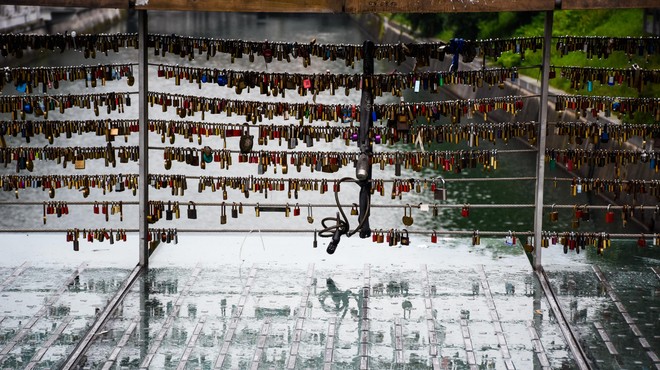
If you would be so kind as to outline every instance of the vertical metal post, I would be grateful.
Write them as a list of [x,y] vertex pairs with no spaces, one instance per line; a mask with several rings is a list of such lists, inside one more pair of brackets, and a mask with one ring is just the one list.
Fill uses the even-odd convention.
[[543,57],[541,87],[541,91],[539,103],[539,134],[536,175],[536,192],[534,222],[534,252],[533,265],[536,270],[542,270],[542,260],[541,262],[542,250],[541,244],[542,238],[543,212],[544,196],[545,168],[544,155],[546,147],[546,141],[548,106],[549,74],[552,30],[553,24],[553,11],[547,11],[545,15],[545,27],[543,49]]
[[146,10],[138,10],[139,65],[139,171],[139,265],[144,268],[148,268],[149,249],[147,216],[149,195],[148,194],[149,153],[148,146],[148,67],[148,50],[147,46],[148,30],[148,18]]
[[[372,112],[373,99],[372,92],[372,87],[367,84],[367,77],[374,74],[374,57],[375,47],[373,42],[368,40],[364,42],[363,46],[364,50],[363,69],[363,80],[360,107],[360,122],[358,140],[359,147],[361,152],[368,155],[370,164],[373,149],[369,137],[370,130],[373,125]],[[360,193],[359,197],[360,205],[360,219],[365,215],[366,219],[359,233],[361,239],[371,236],[371,231],[369,221],[369,210],[367,206],[371,196],[371,185],[372,173],[371,164],[369,166],[368,175],[366,179],[358,182],[360,186]]]

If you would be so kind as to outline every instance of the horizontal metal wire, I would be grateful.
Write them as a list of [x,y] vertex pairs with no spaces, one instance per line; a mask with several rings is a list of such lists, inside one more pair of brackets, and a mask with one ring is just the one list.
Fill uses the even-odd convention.
[[68,205],[103,205],[103,203],[107,203],[108,205],[120,203],[123,205],[139,205],[139,202],[133,201],[110,200],[106,201],[79,201],[57,200],[49,200],[40,202],[36,201],[25,201],[21,202],[17,201],[8,201],[0,202],[0,206],[10,206],[33,205],[45,205],[51,203],[60,203]]
[[[81,68],[98,69],[104,67],[115,67],[134,66],[138,66],[138,63],[134,62],[135,63],[105,63],[93,65],[87,65],[83,64],[79,65],[57,66],[45,66],[9,67],[5,68],[5,71],[39,71],[58,70],[77,69]],[[66,78],[60,80],[68,81]]]
[[[398,153],[401,154],[412,154],[410,155],[429,153],[468,153],[472,151],[488,153],[495,152],[499,154],[538,152],[536,149],[468,149],[464,150],[446,150],[424,151],[400,151],[378,152],[374,152],[373,155],[392,154]],[[359,151],[355,151],[351,152],[347,151],[302,151],[298,150],[294,151],[280,150],[254,150],[247,154],[274,153],[286,153],[315,154],[321,153],[336,154],[359,154]],[[202,152],[204,148],[186,147],[163,147],[149,146],[148,149],[153,150],[167,150],[176,149],[193,150],[197,152]],[[243,153],[239,150],[225,149],[214,150],[220,152],[239,153]]]
[[[174,231],[181,233],[241,233],[239,234],[252,233],[285,234],[287,233],[306,234],[314,234],[317,230],[311,229],[201,229],[191,229],[169,228],[166,227],[162,228],[151,228],[149,232]],[[476,234],[480,236],[490,236],[497,237],[513,235],[518,236],[533,236],[533,231],[514,231],[462,230],[444,230],[422,229],[406,229],[410,235],[431,235],[434,233],[438,235],[472,236]],[[560,236],[564,234],[587,235],[605,236],[611,239],[628,239],[651,238],[658,237],[660,234],[655,233],[617,233],[593,232],[554,231],[544,230],[545,235],[550,236],[556,233]],[[0,229],[0,233],[65,233],[75,229]],[[105,228],[79,228],[80,233],[85,230],[89,231],[104,230],[109,231],[111,230],[116,231],[120,230],[127,233],[137,233],[139,229]],[[399,228],[372,228],[373,232],[386,232],[390,230],[401,231],[405,229]]]
[[[241,179],[267,181],[287,181],[291,180],[320,182],[325,180],[330,182],[340,180],[337,178],[288,178],[284,177],[280,178],[248,177],[231,177],[203,176],[181,175],[188,179],[196,180],[203,179],[212,179],[216,181],[219,179]],[[519,181],[536,180],[536,177],[499,177],[495,178],[444,178],[444,182],[476,182],[499,181]],[[428,181],[432,182],[435,178],[430,178],[418,179],[405,177],[394,179],[373,179],[368,181],[372,182],[376,181],[385,183],[417,181]],[[171,176],[168,174],[152,174],[149,176]],[[358,182],[358,180],[353,179],[351,180],[346,180],[343,182]],[[573,180],[569,178],[564,179],[567,181]]]

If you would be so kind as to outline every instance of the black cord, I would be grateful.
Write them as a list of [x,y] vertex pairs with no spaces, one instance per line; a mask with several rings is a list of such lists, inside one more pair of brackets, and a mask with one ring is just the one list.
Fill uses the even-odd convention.
[[[343,210],[340,204],[338,196],[339,192],[335,192],[335,199],[339,212],[337,212],[336,217],[327,217],[321,220],[321,222],[323,229],[318,232],[318,236],[326,238],[331,236],[332,240],[326,250],[328,254],[333,254],[335,251],[342,235],[350,237],[360,230],[367,219],[370,211],[370,198],[367,203],[367,210],[364,214],[360,215],[360,220],[357,227],[352,231],[350,231],[350,225],[348,219]],[[337,182],[338,187],[343,181],[355,181],[357,180],[349,177],[344,177]],[[333,222],[334,220],[334,225],[329,225],[328,223]]]

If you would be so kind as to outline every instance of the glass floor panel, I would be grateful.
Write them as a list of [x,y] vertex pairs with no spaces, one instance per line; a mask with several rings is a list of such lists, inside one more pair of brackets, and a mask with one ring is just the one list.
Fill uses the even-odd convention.
[[[210,257],[201,262],[196,258],[184,259],[181,246],[165,246],[154,256],[148,276],[141,276],[128,294],[122,306],[87,352],[85,369],[276,369],[414,369],[541,368],[546,365],[552,368],[574,367],[575,363],[523,254],[518,252],[496,257],[487,252],[470,254],[462,261],[448,259],[443,264],[442,254],[462,253],[459,246],[447,244],[440,248],[418,248],[408,251],[397,248],[378,249],[385,255],[375,259],[369,256],[373,249],[354,249],[343,257],[327,256],[324,250],[305,250],[289,261],[287,252],[274,249],[255,251],[260,242],[242,247],[241,238],[225,239],[223,257],[214,257],[202,247],[194,253]],[[278,241],[270,237],[266,240],[278,245]]]
[[[620,266],[614,267],[603,260],[603,263],[590,265],[556,266],[546,270],[560,303],[570,322],[577,331],[587,356],[601,369],[633,369],[654,368],[653,354],[657,354],[660,347],[660,305],[658,298],[660,291],[660,280],[650,266],[644,264]],[[601,273],[603,280],[598,278]]]
[[[335,255],[327,256],[322,244],[316,249],[300,247],[301,238],[267,235],[263,240],[231,234],[221,239],[188,235],[184,243],[160,246],[150,260],[149,272],[140,276],[85,353],[82,369],[509,369],[569,369],[577,367],[527,259],[520,249],[504,246],[500,240],[482,239],[482,245],[468,248],[460,238],[429,246],[417,240],[412,248],[379,247],[359,240],[344,241]],[[94,264],[80,258],[67,261],[65,252],[58,263],[38,263],[15,257],[0,268],[0,369],[52,369],[60,366],[131,272],[126,256]],[[654,366],[651,352],[660,347],[658,295],[660,280],[649,264],[614,264],[584,255],[567,257],[552,247],[544,254],[551,286],[591,361],[601,369],[640,369]]]
[[3,268],[0,280],[0,358],[0,369],[48,369],[55,368],[68,356],[96,318],[97,310],[102,310],[127,276],[130,270],[121,268],[91,267],[86,263],[71,267],[48,267],[32,266],[27,263],[10,268]]

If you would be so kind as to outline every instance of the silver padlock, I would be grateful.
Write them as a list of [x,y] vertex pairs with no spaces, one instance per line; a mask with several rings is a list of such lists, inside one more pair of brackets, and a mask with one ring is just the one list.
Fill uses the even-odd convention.
[[[437,200],[445,201],[447,199],[447,195],[446,191],[445,182],[444,178],[441,176],[435,179],[433,183],[435,187],[434,192],[434,199]],[[441,185],[437,183],[438,178],[441,182]]]

